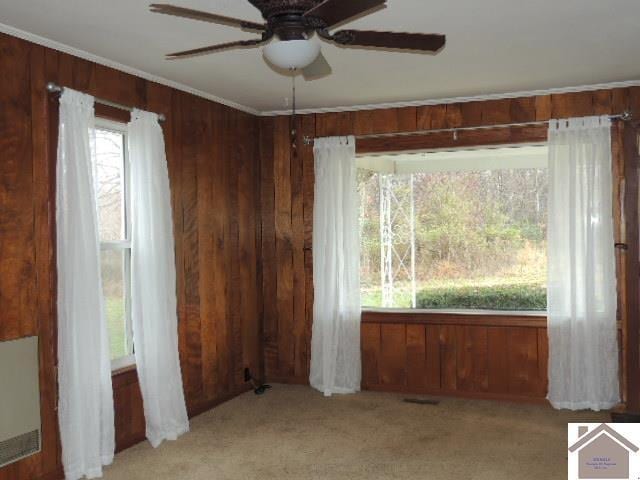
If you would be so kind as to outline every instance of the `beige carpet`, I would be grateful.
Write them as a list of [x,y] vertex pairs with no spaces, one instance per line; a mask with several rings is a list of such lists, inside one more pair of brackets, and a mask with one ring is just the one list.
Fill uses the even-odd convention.
[[548,407],[474,400],[442,399],[438,407],[402,403],[403,395],[366,392],[353,396],[326,398],[308,387],[276,385],[265,396],[257,397],[251,391],[192,420],[190,433],[173,442],[166,442],[154,451],[146,441],[117,455],[114,464],[106,469],[105,480],[171,479],[192,480],[280,479],[404,479],[545,480],[566,478],[567,422],[598,422],[607,420],[606,414],[557,412]]

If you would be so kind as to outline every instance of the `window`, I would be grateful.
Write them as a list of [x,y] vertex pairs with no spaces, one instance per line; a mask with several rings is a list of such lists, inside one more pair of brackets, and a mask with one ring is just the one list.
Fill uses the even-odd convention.
[[546,311],[547,146],[543,145],[394,155],[358,158],[361,205],[361,290],[363,307],[465,310]]
[[99,231],[101,248],[101,266],[104,298],[110,345],[112,369],[117,369],[134,363],[130,303],[130,269],[131,251],[129,201],[129,175],[126,132],[126,125],[101,120],[96,120],[95,157],[95,168]]

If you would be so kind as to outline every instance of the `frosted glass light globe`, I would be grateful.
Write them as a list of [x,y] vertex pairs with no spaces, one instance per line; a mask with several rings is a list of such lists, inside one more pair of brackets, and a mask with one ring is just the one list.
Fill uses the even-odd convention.
[[320,47],[319,43],[308,40],[290,40],[286,41],[275,41],[266,46],[263,50],[264,57],[271,63],[277,67],[284,69],[301,69],[306,67],[312,63],[318,56],[320,52]]

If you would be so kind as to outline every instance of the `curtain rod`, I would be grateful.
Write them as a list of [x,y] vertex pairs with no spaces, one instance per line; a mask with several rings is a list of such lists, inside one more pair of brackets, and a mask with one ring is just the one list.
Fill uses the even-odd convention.
[[[457,132],[468,131],[485,130],[505,128],[516,127],[523,127],[549,124],[549,121],[532,121],[534,122],[512,123],[491,125],[436,129],[389,133],[360,135],[354,136],[357,140],[381,138],[385,138],[402,137],[452,132],[455,139]],[[616,120],[629,121],[634,117],[630,111],[626,111],[621,114],[609,115],[610,120]],[[308,146],[313,144],[314,138],[306,135],[303,139],[304,144]]]
[[[126,111],[130,112],[134,109],[128,106],[109,101],[101,98],[94,97],[96,103],[106,106],[112,107],[117,109]],[[62,93],[66,87],[61,86],[53,82],[48,82],[46,85],[46,90],[50,93]],[[165,114],[158,114],[158,120],[163,123],[166,119]]]

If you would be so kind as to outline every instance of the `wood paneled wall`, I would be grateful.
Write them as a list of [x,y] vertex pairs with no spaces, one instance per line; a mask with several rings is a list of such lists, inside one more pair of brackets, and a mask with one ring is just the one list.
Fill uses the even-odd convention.
[[[291,146],[290,119],[285,117],[263,118],[260,124],[260,149],[262,160],[262,227],[265,364],[268,379],[298,383],[308,383],[311,326],[313,303],[312,242],[313,203],[313,149],[301,141],[303,136],[317,137],[408,132],[419,130],[496,125],[507,123],[521,123],[590,115],[619,114],[629,110],[640,118],[640,87],[618,89],[417,107],[318,114],[298,117],[296,149]],[[455,138],[450,131],[424,135],[363,139],[357,142],[358,153],[370,153],[519,143],[545,140],[547,128],[543,125],[502,129],[461,131]],[[511,349],[519,341],[524,342],[517,348],[528,349],[531,343],[524,331],[515,330],[513,335],[507,331],[500,334],[512,338]],[[400,326],[382,328],[382,342],[389,335],[399,335]],[[625,242],[620,235],[616,241]]]
[[484,315],[473,316],[417,313],[392,315],[368,312],[363,315],[361,334],[363,368],[362,385],[364,389],[413,393],[519,400],[545,399],[547,391],[547,372],[548,342],[546,334],[546,317],[511,317]]
[[[246,366],[259,375],[262,370],[259,243],[260,234],[259,197],[258,119],[250,115],[111,69],[5,35],[0,35],[0,150],[0,342],[36,334],[40,339],[42,452],[0,470],[0,480],[61,478],[56,405],[56,332],[54,219],[55,151],[58,100],[44,92],[48,80],[116,102],[166,114],[164,128],[172,194],[177,264],[180,356],[188,408],[192,416],[244,391],[243,370]],[[113,377],[117,445],[119,450],[144,439],[144,418],[136,371],[127,371]],[[100,108],[101,114],[120,116]]]

